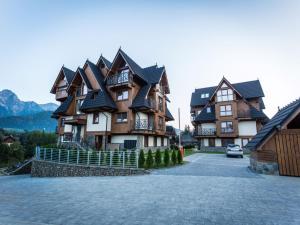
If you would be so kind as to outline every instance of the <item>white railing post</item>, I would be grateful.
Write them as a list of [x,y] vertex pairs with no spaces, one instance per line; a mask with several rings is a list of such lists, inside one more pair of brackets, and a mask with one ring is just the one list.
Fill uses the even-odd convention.
[[51,162],[53,158],[52,154],[53,156],[53,149],[51,149]]
[[44,148],[44,162],[46,159],[46,148]]
[[59,149],[59,152],[58,161],[60,164],[61,151],[61,149]]
[[110,167],[112,167],[112,151],[110,151]]
[[77,149],[77,165],[79,162],[79,151]]
[[90,152],[88,151],[87,164],[88,166],[90,162]]
[[122,151],[122,158],[123,158],[122,163],[122,165],[123,163],[122,168],[125,168],[125,151]]
[[98,158],[98,164],[100,167],[101,159],[101,152],[99,150],[98,155],[99,153]]
[[135,152],[136,150],[136,168],[138,168],[138,159],[139,153],[138,155],[138,150],[136,148]]
[[69,155],[70,151],[68,149],[67,154],[67,163],[69,163]]

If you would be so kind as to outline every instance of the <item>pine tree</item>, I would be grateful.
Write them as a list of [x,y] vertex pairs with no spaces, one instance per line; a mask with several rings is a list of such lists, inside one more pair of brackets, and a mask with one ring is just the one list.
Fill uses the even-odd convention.
[[139,168],[144,168],[145,160],[144,152],[142,148],[140,151],[138,163],[139,165],[138,164]]
[[179,150],[177,150],[177,158],[178,164],[182,164],[183,159],[182,156],[181,151]]
[[173,165],[175,165],[177,161],[177,158],[175,150],[172,150],[172,154],[171,157]]
[[164,162],[165,166],[168,166],[170,161],[169,150],[167,149],[165,149],[164,154]]
[[155,163],[158,168],[161,164],[161,153],[160,149],[157,149],[155,155]]
[[146,162],[146,164],[147,168],[151,168],[153,165],[153,157],[151,149],[148,151]]

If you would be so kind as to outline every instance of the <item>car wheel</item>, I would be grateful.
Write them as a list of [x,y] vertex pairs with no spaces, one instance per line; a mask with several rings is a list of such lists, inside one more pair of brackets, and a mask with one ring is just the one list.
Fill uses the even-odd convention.
[[241,155],[241,158],[243,158],[243,155]]

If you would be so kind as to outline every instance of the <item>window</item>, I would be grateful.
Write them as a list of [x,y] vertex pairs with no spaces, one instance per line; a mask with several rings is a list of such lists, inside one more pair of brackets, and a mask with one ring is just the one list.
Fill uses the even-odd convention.
[[159,116],[158,125],[159,130],[163,130],[163,119],[164,118],[160,117]]
[[144,147],[148,147],[148,144],[149,140],[148,142],[149,137],[147,136],[145,136],[144,139]]
[[208,98],[209,97],[209,93],[203,93],[202,95],[201,93],[201,98]]
[[163,111],[163,101],[162,97],[159,97],[159,110],[162,111]]
[[233,93],[232,89],[222,89],[218,91],[217,94],[217,101],[220,102],[225,101],[229,101],[233,100]]
[[249,140],[248,138],[242,138],[242,147],[244,147],[248,144]]
[[207,107],[207,113],[211,113],[211,107]]
[[118,91],[117,94],[117,101],[127,100],[128,98],[128,90],[124,90],[122,91]]
[[61,123],[60,124],[62,128],[64,126],[65,118],[61,118]]
[[99,124],[99,113],[94,113],[93,116],[93,124]]
[[232,133],[233,131],[233,123],[231,121],[227,121],[225,122],[221,122],[221,133]]
[[231,116],[232,114],[232,109],[231,105],[222,105],[224,106],[220,106],[220,116]]
[[119,75],[117,77],[117,83],[124,83],[129,81],[129,69],[125,69],[121,71],[120,71]]
[[117,113],[116,116],[117,116],[116,121],[118,123],[123,123],[127,122],[127,112],[122,112],[124,113]]
[[98,94],[98,91],[94,92],[91,94],[91,99],[95,99]]
[[77,100],[76,103],[76,114],[81,114],[80,108],[83,102],[83,100]]

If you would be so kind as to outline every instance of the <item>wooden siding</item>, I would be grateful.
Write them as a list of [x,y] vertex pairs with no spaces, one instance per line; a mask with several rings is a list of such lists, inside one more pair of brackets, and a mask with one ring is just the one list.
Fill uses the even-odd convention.
[[300,176],[300,129],[294,129],[296,130],[290,129],[292,130],[283,130],[277,133],[274,137],[276,144],[276,149],[278,160],[279,167],[279,171],[280,175],[295,176]]

